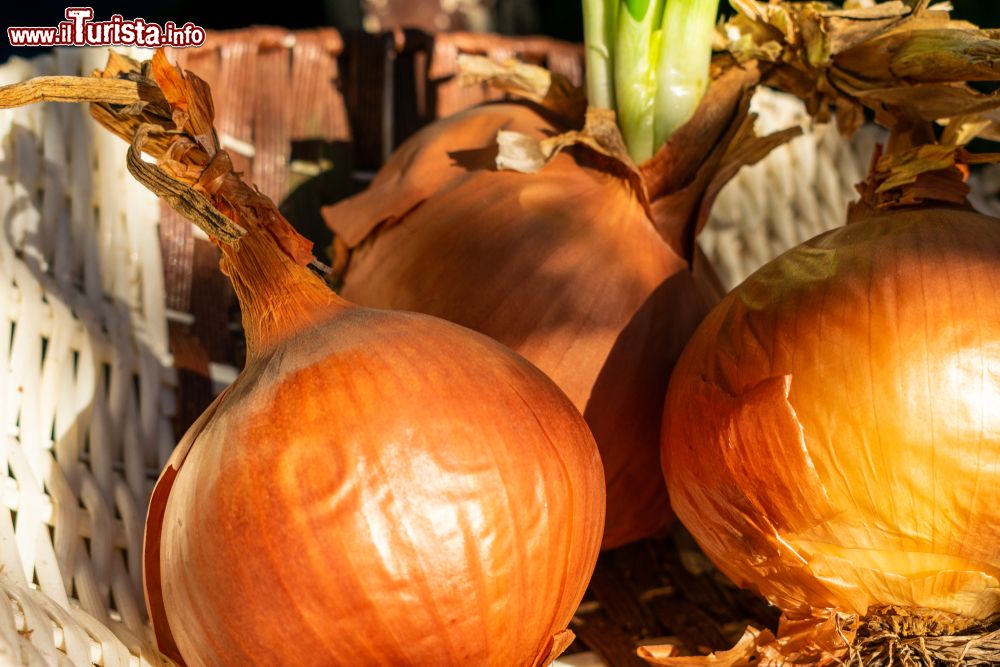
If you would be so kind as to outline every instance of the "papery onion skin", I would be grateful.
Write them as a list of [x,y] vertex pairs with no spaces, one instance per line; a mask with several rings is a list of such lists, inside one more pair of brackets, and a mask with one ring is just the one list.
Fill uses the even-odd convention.
[[429,126],[402,145],[365,192],[324,211],[339,240],[354,248],[341,294],[362,305],[425,312],[480,331],[518,351],[554,380],[585,416],[600,449],[608,486],[605,549],[656,533],[673,519],[659,464],[659,432],[667,378],[686,341],[712,302],[680,256],[660,237],[629,180],[578,155],[560,154],[535,175],[495,170],[497,132],[502,129],[539,138],[566,129],[535,108],[522,104],[494,104],[468,110]]
[[567,398],[537,369],[487,337],[424,315],[360,309],[337,297],[317,278],[276,249],[267,232],[253,231],[241,240],[238,251],[225,247],[225,263],[243,307],[249,357],[246,369],[190,431],[154,491],[147,528],[145,581],[160,649],[190,665],[538,665],[546,663],[555,636],[568,626],[593,571],[603,530],[604,484],[599,455],[585,423]]
[[663,465],[675,511],[718,567],[739,585],[753,587],[788,614],[808,615],[819,608],[864,615],[870,606],[887,605],[938,610],[981,620],[1000,612],[1000,391],[1000,220],[957,208],[926,208],[884,214],[824,234],[773,260],[734,290],[704,321],[681,357],[671,381],[664,420]]

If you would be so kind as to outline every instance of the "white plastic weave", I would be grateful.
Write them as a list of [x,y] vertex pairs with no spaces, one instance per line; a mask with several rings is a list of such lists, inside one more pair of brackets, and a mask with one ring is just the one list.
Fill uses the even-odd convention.
[[844,224],[848,203],[858,197],[854,185],[861,182],[867,173],[875,144],[884,138],[883,130],[867,125],[850,141],[844,141],[833,124],[813,126],[802,103],[795,97],[761,87],[754,96],[750,109],[758,115],[756,123],[757,134],[765,134],[798,125],[804,128],[804,134],[774,151],[758,164],[743,168],[720,194],[713,208],[711,221],[699,238],[700,245],[713,263],[726,288],[733,287],[771,258],[824,231]]
[[[141,587],[141,549],[146,508],[153,481],[174,444],[169,417],[172,411],[172,371],[168,351],[156,199],[135,182],[125,168],[125,144],[97,126],[83,105],[44,104],[0,113],[0,471],[3,485],[0,512],[0,665],[162,665],[148,627]],[[0,67],[0,85],[42,74],[82,74],[104,65],[106,50],[67,49],[28,61],[16,59]]]
[[972,205],[978,210],[989,215],[1000,218],[1000,164],[987,166],[971,175],[969,182],[972,191],[969,198]]
[[[848,203],[857,199],[856,185],[867,175],[875,145],[887,138],[886,132],[874,125],[866,125],[850,141],[841,137],[833,124],[816,125],[811,122],[802,102],[790,95],[761,87],[754,95],[750,109],[758,114],[756,124],[757,134],[765,134],[798,125],[805,130],[803,135],[775,150],[759,163],[742,169],[720,194],[713,208],[711,221],[698,240],[727,288],[732,288],[769,260],[796,245],[825,231],[844,224]],[[1000,164],[976,170],[970,177],[970,203],[981,212],[1000,218]]]

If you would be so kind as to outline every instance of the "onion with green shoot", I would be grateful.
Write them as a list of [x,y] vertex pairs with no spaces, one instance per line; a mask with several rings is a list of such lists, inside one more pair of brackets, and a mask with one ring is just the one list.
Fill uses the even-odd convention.
[[608,510],[603,547],[614,547],[658,532],[672,520],[666,488],[659,473],[658,436],[667,377],[684,343],[720,292],[693,241],[721,184],[743,163],[757,160],[791,132],[766,141],[754,138],[746,104],[757,73],[725,58],[711,64],[717,2],[687,0],[608,2],[584,2],[589,109],[582,90],[539,68],[467,59],[467,77],[489,80],[530,100],[484,105],[432,124],[401,145],[365,192],[326,209],[325,214],[346,263],[342,294],[361,304],[431,313],[487,334],[524,355],[557,382],[584,415],[600,447],[608,488]]

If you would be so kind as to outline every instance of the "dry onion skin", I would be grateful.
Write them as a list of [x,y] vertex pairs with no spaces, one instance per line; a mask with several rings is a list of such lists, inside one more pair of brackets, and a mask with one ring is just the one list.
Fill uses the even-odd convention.
[[[659,154],[639,167],[610,143],[621,140],[616,127],[598,118],[581,132],[570,129],[583,118],[582,106],[574,119],[567,118],[571,102],[555,100],[551,89],[540,90],[533,98],[552,105],[510,103],[483,105],[437,122],[414,135],[395,152],[366,191],[323,211],[341,249],[349,252],[341,293],[348,299],[372,307],[412,310],[438,316],[489,335],[525,356],[554,380],[583,414],[600,448],[607,484],[607,517],[603,548],[611,548],[653,534],[673,520],[659,465],[658,439],[667,378],[685,342],[719,295],[717,284],[699,266],[692,247],[695,229],[707,216],[707,203],[738,164],[758,159],[765,151],[753,136],[744,97],[756,74],[749,69],[719,74],[702,111]],[[497,169],[499,132],[531,146],[546,141],[549,153],[528,165],[529,174]]]
[[[544,665],[565,648],[573,634],[566,630],[594,568],[603,529],[604,483],[598,451],[582,417],[555,384],[525,360],[485,336],[425,315],[358,308],[336,295],[309,269],[311,245],[295,233],[270,201],[240,181],[214,139],[208,87],[191,73],[181,74],[158,52],[151,67],[155,83],[141,75],[136,64],[114,57],[104,75],[117,85],[120,73],[139,83],[143,104],[95,107],[95,115],[115,132],[133,140],[129,168],[177,207],[197,217],[222,248],[222,269],[231,277],[242,307],[248,350],[247,368],[186,433],[154,489],[146,528],[144,583],[159,649],[182,665]],[[158,157],[158,168],[138,160],[140,147]],[[152,121],[171,134],[137,124]]]
[[[922,98],[913,106],[876,109],[893,131],[884,155],[879,151],[846,226],[814,238],[767,264],[730,293],[701,324],[678,362],[668,390],[662,438],[663,467],[675,511],[711,559],[736,583],[758,591],[784,612],[777,637],[765,632],[741,642],[740,650],[702,659],[646,656],[652,664],[748,664],[954,664],[987,665],[1000,663],[1000,506],[994,490],[1000,487],[1000,220],[973,211],[966,203],[968,164],[999,159],[1000,155],[971,156],[961,145],[979,131],[994,132],[989,109],[1000,104],[958,84],[938,82],[942,90],[951,86],[954,101],[978,99],[983,115],[952,119],[940,134],[931,130],[935,101]],[[924,43],[923,28],[933,27],[938,45],[983,42],[966,54],[1000,53],[997,41],[924,6],[907,24],[885,22],[886,35],[855,48],[878,53],[881,38],[896,46]],[[871,77],[871,96],[902,100],[913,94],[875,88]],[[980,63],[965,63],[961,51],[951,63],[953,79]],[[857,105],[856,92],[842,87],[834,93]],[[909,13],[896,5],[857,11]],[[785,12],[779,4],[761,12]]]

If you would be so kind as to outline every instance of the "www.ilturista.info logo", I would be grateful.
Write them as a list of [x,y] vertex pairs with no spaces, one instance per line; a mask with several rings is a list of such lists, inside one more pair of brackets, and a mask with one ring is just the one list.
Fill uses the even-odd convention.
[[167,47],[183,48],[203,45],[206,35],[205,29],[189,22],[179,27],[171,20],[162,25],[140,19],[126,20],[120,15],[114,14],[109,21],[93,21],[94,9],[89,7],[72,7],[65,10],[65,20],[54,27],[7,27],[9,44],[16,47],[67,46],[132,46],[156,48]]

